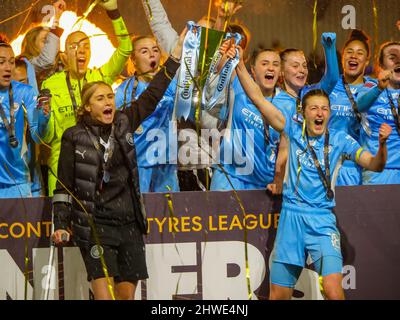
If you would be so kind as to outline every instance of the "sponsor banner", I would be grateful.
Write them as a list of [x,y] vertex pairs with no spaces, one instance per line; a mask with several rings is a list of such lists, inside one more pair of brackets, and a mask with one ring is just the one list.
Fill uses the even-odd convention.
[[[269,260],[279,219],[280,201],[273,201],[262,191],[242,191],[238,193],[246,211],[245,218],[233,192],[183,192],[171,194],[172,210],[168,206],[168,198],[162,193],[144,194],[149,222],[149,234],[146,238],[146,251],[149,279],[140,283],[136,296],[140,299],[213,299],[228,300],[247,299],[249,294],[246,279],[245,245],[247,244],[250,283],[252,299],[267,299],[269,289]],[[400,299],[398,273],[400,266],[400,218],[398,214],[400,186],[365,186],[359,187],[336,187],[337,206],[335,211],[341,235],[341,245],[344,258],[343,283],[347,299]],[[25,292],[24,271],[28,274],[27,299],[43,299],[45,287],[50,289],[49,299],[90,299],[90,291],[83,262],[78,247],[66,247],[55,250],[55,263],[49,265],[49,236],[51,232],[50,200],[46,198],[30,199],[0,199],[0,263],[2,271],[0,275],[0,299],[23,299]],[[304,269],[294,291],[294,299],[322,299],[318,284],[318,275],[310,269]],[[25,266],[25,251],[30,259]],[[54,275],[47,279],[50,270]]]

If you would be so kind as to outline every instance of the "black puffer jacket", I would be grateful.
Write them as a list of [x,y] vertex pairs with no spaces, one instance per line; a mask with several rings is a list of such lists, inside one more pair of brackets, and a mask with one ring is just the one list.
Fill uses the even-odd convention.
[[142,198],[139,188],[139,179],[132,133],[136,130],[143,120],[153,112],[164,94],[179,65],[169,58],[165,64],[165,70],[161,70],[155,77],[141,97],[122,113],[117,111],[113,122],[114,126],[115,147],[110,162],[110,182],[102,183],[103,172],[102,167],[102,158],[96,149],[87,131],[90,130],[94,136],[102,138],[107,141],[111,131],[111,125],[103,125],[93,120],[87,115],[75,126],[68,129],[63,134],[58,168],[59,180],[55,193],[62,193],[67,194],[65,187],[69,189],[79,201],[73,200],[72,206],[67,203],[59,202],[54,204],[54,218],[55,230],[71,228],[75,243],[80,246],[85,245],[90,238],[90,228],[87,213],[81,208],[80,202],[91,216],[96,224],[115,225],[122,225],[131,223],[136,220],[144,234],[147,230],[147,221]]

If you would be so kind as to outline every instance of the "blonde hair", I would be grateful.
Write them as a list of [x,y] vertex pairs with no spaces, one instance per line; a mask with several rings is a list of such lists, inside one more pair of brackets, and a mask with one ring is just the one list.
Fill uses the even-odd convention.
[[78,107],[76,112],[78,121],[80,121],[84,115],[88,113],[85,108],[85,107],[89,105],[89,102],[94,93],[100,85],[101,86],[105,86],[111,89],[112,92],[112,87],[108,84],[103,81],[96,81],[94,82],[90,82],[85,84],[82,89],[81,96],[81,105],[79,106]]
[[147,39],[153,40],[156,44],[160,51],[161,58],[160,59],[160,65],[166,60],[164,56],[163,51],[159,45],[156,38],[154,36],[150,35],[141,35],[139,36],[133,36],[131,40],[133,49],[127,64],[127,70],[129,75],[134,75],[137,70],[136,69],[134,63],[134,55],[136,47],[138,42],[142,40]]
[[40,50],[36,45],[36,41],[41,31],[48,31],[48,29],[42,26],[37,26],[32,28],[26,33],[26,34],[23,40],[21,48],[21,55],[25,57],[29,60],[40,55]]

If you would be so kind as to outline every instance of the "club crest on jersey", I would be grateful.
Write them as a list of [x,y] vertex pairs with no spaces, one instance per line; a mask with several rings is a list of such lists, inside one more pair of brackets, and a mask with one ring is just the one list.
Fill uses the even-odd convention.
[[[20,106],[18,103],[14,102],[13,108],[14,112],[14,114],[19,110]],[[3,128],[5,126],[2,118],[0,116],[0,123]],[[2,103],[2,101],[4,98],[5,97],[0,97],[0,103]],[[14,120],[14,123],[16,123],[16,117]]]
[[136,129],[135,133],[140,135],[141,134],[143,133],[143,129],[144,130],[142,125],[138,125],[140,126]]
[[371,82],[366,82],[364,85],[365,88],[371,88],[375,86],[375,83]]

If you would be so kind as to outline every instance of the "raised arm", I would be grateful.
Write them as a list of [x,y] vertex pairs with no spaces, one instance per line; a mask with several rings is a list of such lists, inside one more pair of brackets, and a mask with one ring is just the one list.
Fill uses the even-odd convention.
[[362,167],[368,170],[379,172],[383,171],[387,160],[387,149],[386,142],[391,133],[392,129],[388,124],[385,123],[380,126],[379,132],[379,148],[377,154],[374,156],[368,151],[363,152],[360,156],[356,158],[356,162]]
[[64,30],[58,26],[60,18],[66,7],[64,0],[57,0],[53,5],[55,14],[52,26],[47,36],[45,44],[39,55],[30,59],[31,64],[34,66],[36,72],[41,72],[42,70],[46,70],[50,69],[54,66],[56,58],[60,48],[60,39],[62,35]]
[[378,85],[370,89],[365,93],[363,94],[361,93],[358,98],[357,101],[358,108],[360,112],[367,112],[369,109],[374,103],[378,98],[382,92],[388,86],[392,72],[391,70],[383,70],[379,72],[378,77]]
[[224,28],[227,21],[229,22],[229,21],[232,17],[237,12],[242,8],[241,4],[234,0],[230,0],[226,1],[221,1],[221,3],[218,9],[218,11],[216,21],[213,27],[213,29],[223,31]]
[[[51,143],[55,137],[56,127],[56,122],[55,118],[54,111],[57,107],[55,102],[54,99],[50,98],[49,112],[48,119],[49,117],[48,122],[45,128],[41,133],[41,137],[44,142],[47,143]],[[48,82],[45,80],[42,84],[42,90],[47,89],[48,89]]]
[[322,33],[322,43],[324,51],[325,59],[325,72],[320,82],[320,87],[329,95],[333,90],[335,86],[339,79],[339,69],[337,57],[336,46],[336,33]]
[[160,0],[142,0],[142,2],[146,15],[148,21],[151,29],[157,40],[163,50],[170,54],[177,43],[179,39],[179,35],[172,26],[169,20],[166,12]]
[[[269,124],[277,131],[281,133],[285,126],[286,121],[283,115],[272,103],[265,99],[260,88],[251,77],[247,70],[243,60],[243,57],[241,53],[241,58],[239,63],[236,69],[239,80],[244,90],[248,96],[266,119]],[[237,47],[240,51],[241,51],[241,47]]]
[[114,82],[116,77],[122,72],[125,65],[133,49],[130,37],[124,21],[120,14],[117,4],[117,0],[109,0],[106,2],[101,2],[100,5],[104,7],[107,11],[108,16],[112,19],[112,22],[115,34],[117,37],[119,45],[113,54],[108,62],[101,66],[101,72],[104,77],[104,81],[110,84]]
[[278,152],[275,165],[275,173],[273,182],[267,186],[267,190],[271,192],[274,195],[278,195],[282,194],[283,186],[283,181],[285,176],[287,157],[288,159],[288,141],[284,134],[281,133],[279,145]]
[[39,144],[42,142],[41,140],[44,135],[49,119],[49,114],[42,108],[37,108],[37,94],[31,86],[24,86],[24,93],[23,104],[25,108],[29,126],[30,133],[35,143]]

